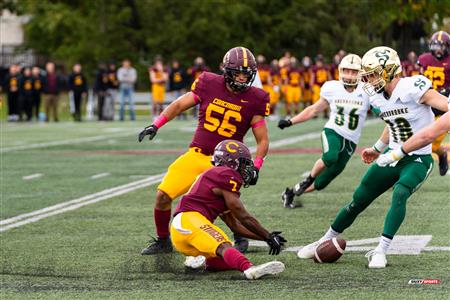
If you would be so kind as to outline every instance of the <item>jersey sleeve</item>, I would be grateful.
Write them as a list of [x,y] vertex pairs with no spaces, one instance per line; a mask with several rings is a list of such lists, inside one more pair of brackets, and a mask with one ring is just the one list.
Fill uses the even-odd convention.
[[329,81],[325,82],[320,91],[320,97],[324,99],[329,103],[333,93],[332,81]]
[[415,102],[420,103],[421,103],[421,99],[424,94],[432,87],[432,82],[426,77],[422,75],[417,75],[412,77],[411,76],[412,81],[412,85],[409,92],[410,96]]
[[262,90],[261,91],[261,92],[257,94],[257,98],[256,101],[261,104],[256,108],[254,115],[259,115],[265,117],[269,115],[270,113],[270,97],[268,93]]
[[242,180],[237,172],[231,169],[227,170],[224,170],[217,174],[218,175],[216,178],[217,184],[220,189],[235,193],[240,194],[240,189],[242,185]]
[[200,101],[205,98],[206,93],[207,89],[207,74],[203,73],[192,83],[191,90],[192,92],[197,95],[200,99]]

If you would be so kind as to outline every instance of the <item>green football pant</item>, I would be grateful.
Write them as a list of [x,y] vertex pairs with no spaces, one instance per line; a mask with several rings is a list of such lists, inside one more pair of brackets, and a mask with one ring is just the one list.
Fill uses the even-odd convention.
[[349,204],[343,207],[339,212],[331,226],[336,232],[342,232],[351,225],[358,215],[376,199],[380,195],[387,191],[390,187],[394,186],[391,205],[386,217],[384,225],[383,235],[391,239],[398,230],[405,217],[406,211],[406,203],[411,194],[417,190],[426,179],[432,170],[433,162],[431,155],[413,155],[404,157],[395,167],[381,167],[373,163],[364,176],[360,184],[355,191],[353,195],[353,201]]
[[322,190],[344,170],[346,165],[356,149],[356,144],[344,138],[333,130],[325,127],[322,132],[322,160],[327,168],[314,180],[314,188],[317,190]]

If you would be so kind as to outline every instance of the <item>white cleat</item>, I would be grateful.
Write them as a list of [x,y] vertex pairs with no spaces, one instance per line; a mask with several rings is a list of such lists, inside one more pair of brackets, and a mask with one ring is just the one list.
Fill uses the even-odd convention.
[[185,267],[192,269],[206,269],[206,260],[205,256],[199,255],[201,256],[187,256],[184,263]]
[[384,253],[379,252],[375,252],[375,250],[371,250],[373,251],[370,251],[364,256],[367,257],[369,262],[368,267],[374,269],[385,268],[387,264],[386,254]]
[[243,272],[246,278],[250,280],[255,280],[267,275],[276,275],[284,271],[285,269],[285,265],[281,262],[277,261],[273,261],[271,262],[266,263],[259,265],[253,266]]
[[319,240],[305,246],[301,249],[298,251],[297,256],[302,259],[310,259],[314,257],[316,249],[323,241],[321,240]]

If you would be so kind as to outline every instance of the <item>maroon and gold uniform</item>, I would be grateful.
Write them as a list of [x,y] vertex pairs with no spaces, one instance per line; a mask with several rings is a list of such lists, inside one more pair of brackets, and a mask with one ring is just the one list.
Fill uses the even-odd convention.
[[197,176],[212,166],[210,162],[210,157],[218,143],[226,139],[231,139],[242,141],[246,133],[251,127],[251,123],[254,116],[266,116],[270,114],[269,95],[261,89],[252,87],[241,93],[231,93],[226,86],[224,76],[208,72],[204,72],[192,85],[192,90],[199,102],[199,109],[198,126],[191,143],[189,151],[181,156],[170,166],[166,175],[158,188],[173,199],[185,193],[192,184]]
[[288,79],[289,67],[288,66],[284,66],[279,69],[281,84],[281,91],[283,95],[284,98],[286,98],[287,92],[288,83]]
[[312,66],[312,73],[314,78],[314,82],[312,83],[313,95],[313,103],[317,102],[319,100],[320,96],[320,90],[322,86],[329,78],[329,71],[327,67],[325,66],[320,67],[316,66]]
[[280,96],[280,92],[281,78],[280,74],[278,70],[271,70],[271,89],[272,93],[270,95],[270,103],[273,107],[275,105],[279,102]]
[[242,177],[238,172],[228,167],[222,166],[218,166],[210,169],[199,176],[187,194],[182,197],[176,208],[173,221],[170,229],[172,242],[177,250],[187,256],[195,256],[202,255],[208,258],[216,256],[216,251],[219,246],[225,242],[232,243],[227,235],[218,227],[213,223],[218,216],[228,210],[223,197],[216,195],[212,190],[216,188],[235,193],[239,195],[242,184]]
[[302,96],[302,102],[308,102],[312,101],[312,90],[311,92],[312,87],[310,85],[311,72],[311,68],[310,67],[306,68],[304,66],[301,70],[301,73],[303,78],[304,86]]
[[194,81],[201,76],[200,75],[204,72],[209,72],[209,68],[205,66],[195,66],[195,65],[188,69],[188,73],[192,78],[193,82]]
[[[434,89],[440,92],[450,89],[450,54],[441,60],[436,59],[431,53],[425,53],[420,55],[418,61],[419,65],[421,66],[423,71],[423,75],[429,78],[432,82]],[[443,134],[433,141],[432,146],[433,152],[436,152],[441,146],[442,141],[445,139],[446,134]],[[437,117],[438,117],[444,113],[442,112],[434,110],[433,111]]]
[[262,65],[258,66],[258,71],[262,85],[263,89],[264,90],[268,93],[270,94],[270,90],[271,74],[270,67],[267,65]]
[[167,77],[167,70],[161,70],[157,68],[153,67],[151,67],[149,71],[154,73],[154,74],[156,81],[152,83],[151,88],[153,101],[157,104],[163,104],[165,99],[166,85],[165,77],[166,79]]
[[401,63],[402,65],[402,70],[403,70],[406,77],[412,77],[410,76],[420,75],[420,66],[416,63],[412,63],[411,61],[407,60],[406,60]]
[[339,70],[338,65],[337,65],[334,63],[329,65],[330,75],[331,73],[332,80],[339,80]]
[[295,69],[291,69],[288,73],[288,86],[287,90],[286,99],[287,103],[297,103],[300,101],[301,95],[301,85],[302,75],[300,69],[294,68]]

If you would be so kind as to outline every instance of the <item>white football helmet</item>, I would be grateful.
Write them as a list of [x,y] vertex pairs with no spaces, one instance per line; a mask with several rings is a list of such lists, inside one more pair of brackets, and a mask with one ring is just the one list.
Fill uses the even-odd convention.
[[[342,58],[342,59],[338,66],[339,74],[339,79],[341,83],[347,86],[356,86],[359,82],[360,78],[361,66],[361,59],[358,55],[354,54],[349,54]],[[344,71],[345,69],[354,70],[358,72],[355,74],[351,74],[347,72]],[[351,72],[354,73],[356,72]]]
[[397,53],[394,49],[383,46],[370,49],[362,58],[362,69],[361,80],[365,83],[363,87],[366,93],[372,96],[383,91],[384,86],[391,81],[402,72],[401,62]]

